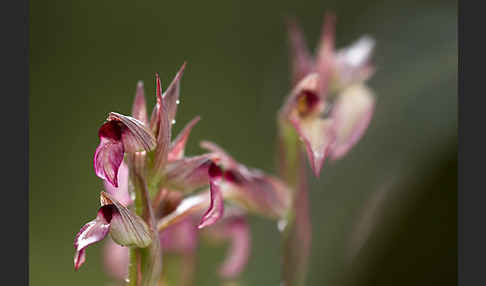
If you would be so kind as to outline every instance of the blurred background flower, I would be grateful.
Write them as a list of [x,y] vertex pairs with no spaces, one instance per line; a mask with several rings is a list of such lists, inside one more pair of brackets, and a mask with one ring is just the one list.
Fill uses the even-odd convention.
[[[376,93],[376,107],[369,129],[357,145],[342,160],[325,164],[318,182],[309,169],[311,214],[313,225],[313,240],[307,285],[455,285],[457,276],[456,220],[457,168],[457,1],[451,1],[315,1],[195,1],[190,3],[153,1],[124,2],[104,1],[59,1],[34,1],[30,3],[30,200],[29,225],[30,285],[61,285],[110,284],[110,277],[103,272],[103,244],[91,246],[88,264],[75,274],[72,268],[72,238],[85,221],[92,219],[94,209],[99,207],[97,196],[104,186],[92,171],[93,151],[99,143],[98,130],[110,111],[129,115],[137,81],[144,80],[149,107],[155,103],[154,72],[161,72],[164,86],[168,85],[182,62],[188,62],[182,82],[181,109],[173,129],[175,135],[198,113],[202,119],[192,133],[186,150],[190,154],[202,153],[198,141],[205,140],[217,142],[246,165],[255,166],[269,173],[275,173],[276,135],[275,114],[291,87],[285,17],[290,16],[297,18],[310,47],[315,47],[319,38],[324,11],[334,11],[337,17],[336,47],[346,47],[363,34],[371,35],[377,43],[373,58],[377,73],[367,83]],[[280,240],[276,222],[250,217],[252,255],[240,279],[243,285],[278,285],[280,278]],[[203,243],[198,246],[196,285],[214,285],[218,278],[218,269],[226,254],[226,248]]]

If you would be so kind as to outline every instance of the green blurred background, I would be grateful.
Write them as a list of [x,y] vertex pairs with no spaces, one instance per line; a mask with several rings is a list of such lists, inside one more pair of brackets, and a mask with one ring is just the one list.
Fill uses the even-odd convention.
[[[182,81],[181,99],[175,132],[197,114],[203,119],[192,133],[187,154],[201,153],[197,143],[203,139],[216,141],[244,163],[272,173],[275,169],[275,115],[289,89],[289,65],[284,17],[295,16],[303,28],[310,47],[317,45],[324,11],[332,10],[337,14],[337,47],[344,47],[363,34],[369,34],[378,40],[374,58],[378,71],[369,83],[377,95],[377,109],[365,138],[343,160],[325,166],[318,182],[309,171],[313,238],[308,285],[455,285],[457,278],[456,218],[457,172],[457,1],[370,1],[348,0],[313,1],[64,1],[30,1],[30,221],[29,230],[30,285],[107,285],[109,281],[102,269],[101,245],[92,246],[87,253],[87,262],[77,274],[73,269],[73,237],[82,225],[93,218],[99,204],[98,195],[103,186],[93,172],[92,157],[98,143],[97,130],[111,110],[129,114],[137,80],[144,80],[150,106],[154,103],[154,73],[160,71],[165,88],[183,61],[189,62]],[[279,285],[280,241],[276,223],[253,217],[251,221],[253,243],[251,260],[242,276],[243,285]],[[216,271],[224,256],[224,249],[203,245],[199,250],[197,285],[219,285]]]

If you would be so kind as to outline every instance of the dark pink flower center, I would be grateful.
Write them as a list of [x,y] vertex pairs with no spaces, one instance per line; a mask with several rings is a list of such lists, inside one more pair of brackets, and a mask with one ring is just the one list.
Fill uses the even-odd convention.
[[212,178],[217,178],[222,176],[222,171],[220,167],[213,163],[211,163],[211,166],[209,168],[208,173],[211,179]]
[[319,96],[314,92],[309,90],[304,90],[298,95],[297,100],[297,109],[299,112],[300,116],[305,116],[312,112],[314,109],[318,104],[320,100]]
[[110,139],[118,141],[121,140],[122,131],[124,126],[121,122],[116,120],[112,120],[105,123],[100,127],[99,132],[99,137],[109,138]]
[[224,176],[225,180],[238,185],[243,183],[243,178],[239,175],[233,171],[232,170],[228,170],[224,172]]
[[99,211],[103,216],[105,220],[109,223],[111,222],[113,215],[114,212],[117,211],[115,205],[111,204],[109,204],[101,207]]

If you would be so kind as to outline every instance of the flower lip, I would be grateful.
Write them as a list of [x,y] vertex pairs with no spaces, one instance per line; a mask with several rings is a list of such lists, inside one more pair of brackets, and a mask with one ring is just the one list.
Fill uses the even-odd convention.
[[220,188],[220,182],[222,178],[222,171],[220,167],[213,163],[211,163],[208,172],[210,179],[210,205],[204,214],[197,228],[200,229],[211,225],[218,221],[223,215],[224,211],[224,205],[222,192]]

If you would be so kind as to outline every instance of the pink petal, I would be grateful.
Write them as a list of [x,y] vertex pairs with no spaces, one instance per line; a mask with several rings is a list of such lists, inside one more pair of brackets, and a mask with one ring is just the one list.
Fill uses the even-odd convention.
[[195,250],[198,242],[197,231],[196,227],[190,217],[187,217],[179,222],[170,226],[160,233],[160,240],[162,248],[165,252],[184,253],[189,253]]
[[211,163],[210,157],[206,154],[198,156],[188,157],[168,163],[165,169],[166,178],[167,184],[170,188],[186,192],[189,192],[206,185],[209,183],[208,171],[210,167]]
[[167,104],[168,116],[169,122],[173,122],[175,118],[177,110],[178,103],[179,101],[180,85],[180,81],[186,66],[186,62],[184,62],[171,83],[163,95],[163,101],[164,99],[166,106]]
[[98,133],[100,138],[100,143],[95,152],[94,161],[95,172],[100,178],[105,179],[114,186],[118,188],[117,176],[119,167],[124,157],[124,152],[134,152],[142,150],[150,151],[154,148],[156,143],[151,131],[146,128],[142,122],[132,117],[127,116],[112,112],[109,114],[108,121],[101,126]]
[[146,106],[146,102],[144,94],[144,86],[142,81],[139,81],[137,84],[136,94],[132,108],[132,115],[134,118],[139,120],[146,125],[148,124],[148,120]]
[[113,210],[110,225],[110,234],[112,239],[118,244],[124,246],[135,246],[141,248],[147,247],[151,243],[153,235],[148,226],[142,218],[124,206],[108,193],[102,191],[100,198],[101,204],[104,206],[112,206]]
[[145,127],[144,123],[132,117],[113,112],[109,114],[108,120],[112,122],[120,122],[122,126],[121,129],[121,140],[123,144],[125,151],[131,153],[144,150],[148,152],[154,149],[156,145],[156,141],[151,131],[146,127]]
[[156,137],[157,137],[159,128],[159,124],[161,108],[162,104],[162,87],[160,77],[158,73],[156,73],[156,103],[151,114],[150,125],[151,130],[152,130]]
[[344,86],[363,81],[369,78],[374,71],[374,69],[369,62],[371,56],[375,45],[375,40],[368,36],[362,36],[361,38],[350,46],[337,51],[335,61],[336,67],[336,71],[338,75],[338,80],[342,86]]
[[235,160],[220,147],[214,143],[203,141],[201,146],[216,153],[218,158],[225,169],[223,176],[224,178],[221,188],[224,198],[229,200],[250,211],[270,217],[276,217],[280,218],[287,210],[290,203],[290,189],[282,182],[276,178],[265,174],[259,170],[253,169],[249,169]]
[[185,146],[191,131],[195,124],[199,122],[200,118],[201,117],[197,116],[186,125],[176,138],[171,144],[170,146],[170,150],[168,156],[168,161],[172,161],[175,160],[180,159],[184,156]]
[[321,119],[317,117],[301,120],[295,117],[289,119],[301,138],[305,145],[307,156],[312,169],[316,177],[319,177],[321,169],[325,159],[329,154],[331,146],[335,139],[335,135],[333,127],[333,119]]
[[336,18],[334,14],[330,13],[326,13],[324,17],[324,21],[323,25],[321,38],[320,42],[320,46],[318,50],[317,61],[317,65],[316,69],[319,75],[318,80],[317,89],[319,94],[322,99],[326,98],[328,91],[331,78],[334,54],[335,38],[335,24]]
[[201,147],[218,155],[218,159],[220,160],[221,165],[225,168],[236,168],[238,165],[237,161],[233,158],[221,148],[221,147],[214,143],[209,141],[201,141],[200,145]]
[[[160,173],[167,162],[170,144],[171,136],[171,122],[169,119],[169,112],[167,104],[161,97],[159,101],[159,97],[158,95],[157,100],[159,108],[157,123],[158,121],[157,146],[155,152],[155,165],[154,169],[156,173]],[[157,89],[157,96],[159,93],[159,87],[160,81],[158,78]]]
[[225,229],[226,235],[230,240],[230,247],[226,258],[220,268],[220,275],[225,278],[233,278],[239,275],[247,264],[250,251],[250,236],[248,223],[242,215],[238,217],[232,217],[227,219]]
[[158,222],[157,227],[158,231],[163,231],[172,225],[177,223],[183,220],[189,215],[197,213],[201,211],[205,208],[210,204],[210,196],[209,191],[204,191],[192,196],[190,196],[182,200],[175,210],[169,214],[165,216]]
[[114,187],[118,187],[118,181],[117,176],[119,167],[123,160],[124,150],[123,145],[121,141],[115,141],[101,136],[99,145],[96,149],[94,157],[94,167],[96,175],[112,184]]
[[209,226],[213,224],[219,220],[222,216],[224,211],[224,207],[223,198],[220,188],[221,181],[222,177],[222,171],[216,164],[212,163],[208,171],[210,179],[210,205],[209,207],[203,216],[198,226],[199,229]]
[[85,248],[90,245],[97,242],[102,240],[108,233],[110,229],[110,224],[112,216],[114,210],[113,205],[105,205],[100,208],[97,215],[96,219],[84,225],[75,237],[74,244],[75,251],[74,264],[75,270],[78,270],[85,261]]
[[252,212],[268,217],[278,219],[283,217],[290,206],[291,190],[281,181],[277,178],[271,176],[259,174],[245,177],[233,170],[227,170],[224,175],[225,181],[222,187],[223,197],[228,200],[246,210]]
[[108,239],[104,245],[103,256],[104,267],[105,267],[107,273],[112,277],[119,280],[125,280],[128,276],[129,254],[129,248],[121,246],[115,243],[112,239]]
[[294,19],[289,19],[287,23],[289,37],[291,50],[292,66],[292,70],[293,74],[292,79],[293,84],[296,84],[303,78],[312,71],[313,67],[313,60],[311,55],[305,42],[303,34],[300,28]]
[[339,96],[333,111],[333,117],[335,120],[336,140],[332,147],[331,156],[332,159],[338,159],[345,155],[360,139],[363,135],[371,120],[373,113],[375,101],[373,94],[365,85],[356,85],[348,88]]
[[118,170],[118,187],[115,187],[110,183],[106,180],[103,181],[104,185],[106,191],[122,204],[126,206],[130,205],[133,201],[130,196],[128,187],[129,181],[129,169],[127,165],[122,161],[122,162]]

